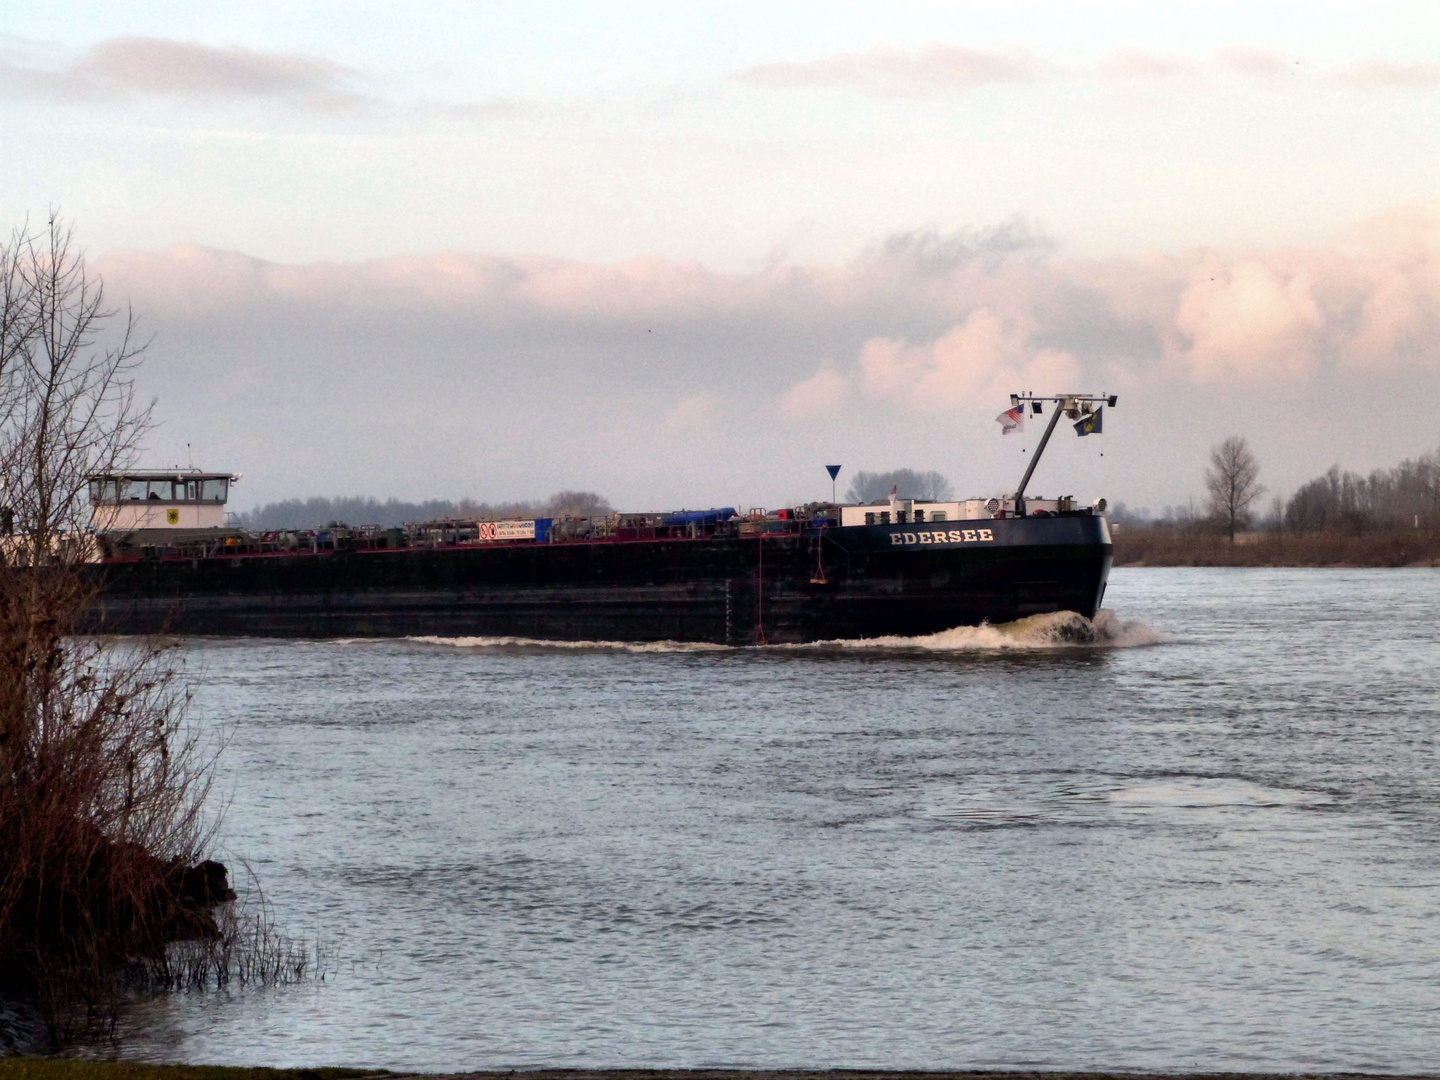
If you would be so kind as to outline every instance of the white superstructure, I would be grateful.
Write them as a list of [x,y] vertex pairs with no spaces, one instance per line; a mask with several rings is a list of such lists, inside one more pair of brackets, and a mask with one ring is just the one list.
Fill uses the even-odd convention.
[[91,528],[98,533],[125,533],[154,530],[220,529],[226,525],[226,505],[230,485],[239,479],[239,475],[190,471],[135,471],[94,476],[90,478],[89,490],[92,507]]
[[[993,499],[972,499],[954,502],[934,502],[906,499],[872,505],[841,506],[841,526],[898,524],[990,519],[1015,516],[1015,501],[1012,497],[1004,500]],[[1075,510],[1077,505],[1073,496],[1057,499],[1030,498],[1025,501],[1029,514],[1065,512]]]

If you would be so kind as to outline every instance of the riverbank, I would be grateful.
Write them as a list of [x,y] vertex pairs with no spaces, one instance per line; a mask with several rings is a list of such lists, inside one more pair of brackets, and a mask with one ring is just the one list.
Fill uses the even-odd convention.
[[103,1061],[40,1057],[0,1057],[0,1080],[355,1080],[362,1077],[392,1076],[384,1070],[341,1068],[250,1068],[198,1065],[156,1065],[126,1061]]
[[1280,533],[1255,533],[1238,536],[1233,544],[1225,535],[1174,528],[1119,525],[1113,532],[1115,566],[1383,567],[1440,566],[1440,541],[1434,533],[1412,530],[1354,535],[1335,533],[1300,534]]
[[[1336,1074],[1310,1073],[1171,1073],[1063,1071],[923,1071],[822,1069],[766,1070],[737,1069],[521,1069],[527,1080],[1312,1080],[1330,1079]],[[516,1070],[423,1074],[340,1068],[291,1069],[177,1065],[153,1065],[122,1061],[83,1061],[64,1059],[0,1058],[0,1080],[355,1080],[368,1077],[389,1080],[497,1080],[516,1077]],[[1384,1074],[1384,1080],[1433,1080],[1437,1074]],[[1380,1080],[1380,1074],[1345,1072],[1345,1080]]]

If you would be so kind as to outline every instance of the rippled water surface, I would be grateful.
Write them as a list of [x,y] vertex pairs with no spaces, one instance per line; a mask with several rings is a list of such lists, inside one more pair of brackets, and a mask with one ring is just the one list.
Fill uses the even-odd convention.
[[230,996],[189,995],[148,1005],[134,1017],[123,1050],[128,1056],[232,1063],[369,1065],[424,1070],[546,1065],[999,1066],[1438,1071],[1440,1059],[1440,571],[1134,570],[1114,572],[1096,645],[1065,644],[1075,628],[1055,619],[876,644],[757,650],[556,647],[473,641],[330,642],[196,641],[186,644],[200,721],[228,734],[219,788],[231,800],[223,831],[230,862],[248,858],[286,930],[326,941],[330,972],[324,983]]

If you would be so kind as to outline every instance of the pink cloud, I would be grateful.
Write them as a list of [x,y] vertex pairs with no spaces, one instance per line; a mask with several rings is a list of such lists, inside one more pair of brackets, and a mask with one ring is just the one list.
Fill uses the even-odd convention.
[[913,344],[904,340],[877,338],[866,341],[859,354],[860,382],[872,395],[894,399],[913,409],[925,412],[953,410],[982,401],[1003,400],[1016,386],[1069,386],[1080,381],[1080,365],[1072,352],[1034,345],[1025,329],[982,307],[932,341]]
[[1440,63],[1430,62],[1413,62],[1405,63],[1371,59],[1360,62],[1338,71],[1335,77],[1341,83],[1362,88],[1428,88],[1440,86]]
[[807,61],[776,62],[748,67],[737,76],[741,81],[766,87],[837,86],[880,96],[924,96],[991,83],[1031,82],[1052,76],[1060,69],[1023,49],[985,49],[935,43],[912,51],[881,47],[862,53],[848,53]]
[[1364,370],[1399,370],[1417,365],[1436,368],[1434,343],[1440,336],[1440,212],[1411,208],[1381,216],[1356,232],[1360,248],[1347,258],[1332,260],[1328,282],[1341,303],[1347,301],[1356,314],[1348,335],[1343,339],[1340,354],[1345,368]]
[[913,405],[928,409],[952,407],[972,396],[999,371],[1016,366],[1024,350],[1024,332],[988,308],[980,308],[931,342],[915,345],[902,339],[874,338],[865,343],[858,358],[865,388],[878,395],[900,398]]
[[808,378],[796,384],[782,395],[781,404],[786,414],[795,418],[832,413],[841,405],[849,390],[849,380],[833,368],[823,367]]
[[121,37],[104,40],[76,58],[56,64],[47,57],[31,61],[0,58],[0,90],[15,95],[65,101],[108,101],[140,96],[162,97],[197,102],[236,100],[276,100],[320,111],[352,109],[372,104],[374,100],[349,88],[359,75],[352,68],[316,57],[139,37]]
[[206,104],[251,100],[273,101],[319,113],[389,110],[411,116],[458,122],[480,122],[522,114],[532,106],[512,100],[385,105],[378,98],[355,89],[364,74],[352,67],[312,55],[257,50],[146,37],[127,36],[103,40],[79,56],[57,64],[48,57],[29,61],[0,59],[0,90],[15,95],[65,101],[106,101],[148,96]]
[[1097,66],[1097,71],[1103,78],[1118,79],[1164,79],[1196,75],[1200,66],[1194,61],[1182,56],[1160,53],[1134,48],[1118,49]]
[[588,355],[598,341],[619,341],[619,359],[638,351],[666,359],[678,379],[693,367],[695,379],[724,382],[724,364],[742,365],[791,416],[837,409],[867,397],[923,409],[950,408],[989,394],[1002,383],[1045,384],[1114,371],[1162,373],[1196,383],[1299,384],[1325,371],[1440,370],[1440,211],[1414,207],[1379,218],[1326,247],[1229,252],[1206,250],[1094,262],[1056,257],[1039,241],[1013,246],[978,238],[895,237],[846,264],[826,266],[774,266],[743,274],[653,257],[599,265],[552,257],[442,254],[343,264],[278,265],[232,253],[185,247],[162,253],[115,253],[99,261],[113,299],[128,298],[148,323],[224,324],[287,319],[310,335],[325,327],[364,327],[366,335],[422,334],[430,321],[478,339],[502,332],[508,341],[567,341],[568,355]]
[[290,95],[331,95],[339,93],[344,82],[355,74],[354,70],[316,57],[293,54],[260,52],[236,47],[222,47],[141,37],[119,37],[100,42],[71,67],[72,74],[120,89],[153,94],[188,97],[244,97]]
[[1314,297],[1312,276],[1303,270],[1292,273],[1278,272],[1258,260],[1246,259],[1227,264],[1213,255],[1201,262],[1179,300],[1174,325],[1184,340],[1183,354],[1195,379],[1208,382],[1229,377],[1256,378],[1303,375],[1314,365],[1316,338],[1324,326],[1324,316]]
[[1228,46],[1205,60],[1135,47],[1120,48],[1092,65],[1061,64],[1019,48],[982,48],[936,43],[909,50],[885,47],[800,61],[779,61],[751,66],[734,76],[741,82],[763,88],[836,87],[878,97],[932,97],[996,83],[1033,83],[1058,80],[1151,81],[1221,75],[1265,82],[1298,75],[1331,80],[1357,88],[1394,87],[1428,88],[1440,84],[1440,63],[1365,60],[1340,69],[1323,69],[1293,56],[1241,44]]
[[1236,45],[1220,50],[1214,58],[1215,66],[1225,72],[1254,78],[1271,79],[1294,73],[1300,62],[1276,52],[1246,46]]
[[[1206,447],[1228,429],[1255,434],[1271,487],[1302,482],[1344,453],[1351,464],[1386,464],[1428,448],[1435,429],[1421,391],[1440,378],[1440,207],[1399,209],[1322,245],[1230,251],[1196,250],[1101,260],[1070,259],[1012,229],[947,236],[922,232],[888,238],[847,262],[728,273],[659,257],[605,265],[553,257],[453,253],[359,262],[286,265],[199,248],[97,257],[111,305],[131,303],[153,342],[141,373],[144,393],[160,397],[170,460],[195,439],[197,454],[313,490],[446,491],[492,495],[587,485],[634,505],[687,504],[697,489],[728,493],[739,479],[760,493],[781,473],[818,477],[834,446],[852,468],[931,464],[1015,482],[1025,442],[997,439],[991,419],[1015,389],[1115,391],[1129,405],[1115,416],[1117,439],[1080,445],[1108,478],[1104,485],[1171,500],[1202,473]],[[627,494],[612,478],[644,475],[653,486]],[[1330,401],[1346,410],[1343,426],[1320,411]],[[1296,403],[1284,420],[1273,419],[1275,401]],[[1174,409],[1177,401],[1205,420],[1193,424]]]

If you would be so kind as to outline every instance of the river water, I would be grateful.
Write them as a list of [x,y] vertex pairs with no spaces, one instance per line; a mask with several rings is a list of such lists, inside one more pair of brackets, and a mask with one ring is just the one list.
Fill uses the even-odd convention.
[[143,1006],[127,1022],[121,1053],[146,1060],[438,1070],[544,1066],[828,1066],[1440,1071],[1440,570],[1123,569],[1113,574],[1095,646],[1060,644],[1054,618],[873,645],[762,649],[575,647],[468,641],[293,642],[187,641],[184,657],[196,680],[195,720],[226,737],[218,788],[227,801],[222,858],[248,859],[286,931],[324,944],[326,979],[274,990],[180,995]]

